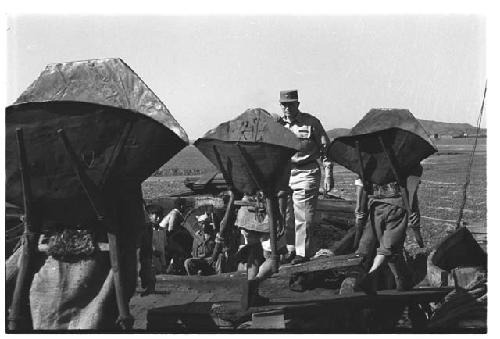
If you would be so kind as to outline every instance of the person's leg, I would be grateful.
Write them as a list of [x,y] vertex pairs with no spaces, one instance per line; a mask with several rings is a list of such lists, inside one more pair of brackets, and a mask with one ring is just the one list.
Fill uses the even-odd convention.
[[151,293],[155,291],[156,277],[152,268],[152,258],[145,255],[141,254],[141,249],[137,249],[137,254],[139,258],[139,276],[141,280],[141,287],[146,290],[141,295],[146,295]]
[[386,228],[384,235],[386,245],[390,247],[393,254],[389,259],[388,264],[391,271],[394,276],[397,290],[402,291],[411,289],[412,283],[411,275],[405,261],[403,256],[404,246],[404,242],[409,219],[405,210],[395,206],[391,210],[391,212],[388,216]]
[[248,246],[247,271],[247,276],[249,281],[255,279],[259,271],[260,261],[261,256],[262,248],[260,244],[260,239],[257,233],[249,230],[247,239],[248,241]]
[[367,258],[373,257],[376,246],[378,241],[377,237],[370,220],[366,220],[365,223],[362,234],[360,239],[359,244],[355,252],[358,255]]
[[260,265],[258,273],[256,277],[257,280],[262,281],[266,279],[271,276],[272,276],[273,272],[272,261],[270,257],[269,257]]
[[184,262],[186,258],[186,256],[181,254],[177,254],[173,256],[172,265],[173,271],[172,273],[176,275],[185,275],[186,273],[184,269]]
[[377,254],[374,259],[373,262],[373,263],[368,273],[371,273],[377,270],[384,264],[388,261],[388,256],[383,254]]
[[[357,283],[357,287],[368,294],[376,294],[376,284],[378,273],[383,266],[387,261],[388,257],[392,254],[389,249],[385,247],[385,243],[383,237],[388,210],[388,206],[384,204],[375,203],[370,206],[368,225],[371,227],[371,232],[377,236],[379,247],[377,250],[370,269],[364,278],[360,279]],[[371,245],[367,243],[368,247]]]
[[255,306],[264,305],[268,303],[270,299],[260,296],[258,293],[258,289],[260,281],[258,277],[259,269],[263,250],[260,241],[260,237],[258,233],[249,231],[248,234],[248,239],[249,253],[247,263],[247,281],[244,283],[241,301],[241,305],[243,309],[248,309],[248,307]]
[[413,286],[413,282],[406,262],[402,254],[403,253],[399,253],[394,255],[389,258],[388,265],[391,271],[394,276],[394,278],[396,285],[396,290],[401,291],[410,290]]
[[287,205],[285,217],[285,229],[286,247],[288,253],[283,256],[282,264],[286,264],[290,262],[294,259],[296,254],[295,249],[295,214],[293,204],[293,191],[291,191],[287,198]]
[[301,258],[306,260],[314,255],[311,243],[311,238],[314,228],[314,217],[319,191],[319,183],[321,175],[319,168],[315,168],[310,170],[299,170],[293,181],[291,180],[293,192],[292,196],[294,205],[295,223],[295,243],[296,255],[300,257],[295,259],[295,263],[303,262]]
[[197,267],[196,262],[197,259],[193,258],[189,258],[184,261],[184,267],[187,273],[187,275],[196,275],[198,271]]
[[355,217],[355,227],[354,225],[356,231],[354,241],[353,248],[355,251],[358,247],[364,230],[366,226],[367,212],[366,210],[367,206],[367,194],[363,186],[356,185],[356,200],[355,213],[354,211]]

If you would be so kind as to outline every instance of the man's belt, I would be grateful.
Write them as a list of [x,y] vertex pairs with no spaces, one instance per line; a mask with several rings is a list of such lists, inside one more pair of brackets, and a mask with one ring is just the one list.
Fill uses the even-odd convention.
[[372,197],[375,198],[392,198],[401,197],[401,189],[400,185],[396,182],[392,182],[384,185],[373,184],[373,192]]

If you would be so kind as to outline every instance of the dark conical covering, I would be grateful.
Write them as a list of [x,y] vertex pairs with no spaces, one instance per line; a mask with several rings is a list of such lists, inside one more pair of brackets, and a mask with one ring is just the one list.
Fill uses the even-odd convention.
[[[238,191],[252,194],[261,189],[273,191],[288,183],[289,173],[289,166],[291,157],[299,148],[299,141],[293,133],[278,123],[275,118],[263,109],[257,108],[247,110],[235,119],[221,124],[196,141],[195,146],[224,174],[224,179]],[[261,186],[254,181],[262,182]],[[257,178],[252,174],[257,172]]]
[[424,159],[438,151],[420,123],[407,109],[371,109],[352,129],[349,135],[337,138],[330,144],[329,153],[333,160],[361,176],[361,170],[359,158],[355,142],[358,141],[363,165],[365,180],[379,184],[383,184],[397,180],[391,170],[390,164],[377,137],[381,135],[387,148],[393,153],[396,166],[402,175],[406,173],[419,164]]
[[104,192],[113,184],[114,189],[125,190],[129,187],[136,187],[156,170],[187,145],[188,141],[186,134],[165,106],[134,72],[121,59],[104,59],[50,65],[30,87],[22,94],[15,104],[6,108],[6,201],[23,206],[15,128],[22,128],[35,207],[43,211],[43,219],[74,225],[95,215],[73,169],[69,158],[57,133],[57,129],[63,129],[78,158],[96,188]]

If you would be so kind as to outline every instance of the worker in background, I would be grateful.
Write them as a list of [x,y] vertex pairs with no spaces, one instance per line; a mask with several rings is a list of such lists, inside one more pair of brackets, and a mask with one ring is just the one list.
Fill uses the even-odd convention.
[[192,251],[192,258],[185,259],[184,266],[188,275],[199,275],[203,276],[216,274],[216,269],[217,261],[213,261],[211,258],[215,247],[215,230],[213,225],[210,221],[210,218],[207,212],[197,217],[198,224],[200,229],[196,232],[196,236],[193,242]]
[[155,274],[165,273],[166,267],[165,251],[166,243],[166,230],[161,228],[160,228],[159,224],[164,216],[162,207],[158,205],[152,205],[146,206],[146,211],[148,215],[149,220],[148,227],[152,227],[152,262],[153,270]]
[[333,162],[328,159],[327,151],[330,141],[320,121],[310,113],[304,113],[299,110],[298,90],[285,90],[280,92],[280,103],[283,115],[278,121],[285,127],[292,131],[300,139],[300,150],[291,157],[291,174],[289,184],[292,193],[288,201],[287,214],[287,226],[286,230],[288,254],[283,258],[282,263],[298,264],[307,261],[314,255],[311,243],[311,238],[313,231],[313,220],[320,187],[321,175],[320,162],[324,170],[324,190],[328,193],[333,187]]
[[177,199],[174,203],[174,207],[159,224],[161,228],[166,229],[166,235],[165,258],[167,266],[166,273],[180,275],[186,274],[184,267],[184,261],[191,256],[193,237],[183,226],[184,218],[183,214],[184,210],[183,199]]

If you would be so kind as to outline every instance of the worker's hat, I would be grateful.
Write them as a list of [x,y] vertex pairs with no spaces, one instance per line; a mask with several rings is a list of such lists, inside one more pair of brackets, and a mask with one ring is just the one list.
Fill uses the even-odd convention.
[[281,103],[294,102],[298,102],[298,91],[296,90],[283,90],[281,91],[280,92],[280,98],[279,102]]

